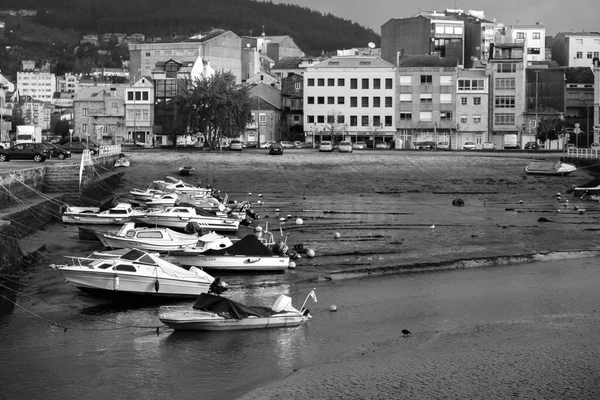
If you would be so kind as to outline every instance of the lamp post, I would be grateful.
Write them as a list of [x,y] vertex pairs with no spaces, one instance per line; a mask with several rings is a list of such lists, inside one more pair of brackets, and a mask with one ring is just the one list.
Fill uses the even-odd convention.
[[[535,71],[535,122],[536,134],[536,138],[537,140],[538,120],[538,79],[539,71]],[[547,133],[546,131],[545,147],[548,146],[547,141]]]

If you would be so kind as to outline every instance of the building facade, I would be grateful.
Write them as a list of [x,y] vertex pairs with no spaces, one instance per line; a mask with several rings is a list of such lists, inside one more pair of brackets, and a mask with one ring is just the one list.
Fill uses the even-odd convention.
[[600,32],[560,32],[553,37],[551,46],[552,52],[552,59],[558,62],[560,66],[569,67],[593,67],[593,58],[600,58]]
[[575,124],[578,124],[581,131],[580,136],[583,135],[576,142],[590,144],[594,141],[593,120],[594,122],[594,76],[593,69],[588,67],[570,67],[564,69],[566,89],[565,90],[565,111],[564,115],[565,121],[565,126],[569,135],[568,141],[575,143],[570,136],[574,133]]
[[526,62],[528,63],[540,61],[545,61],[545,37],[546,33],[544,25],[539,23],[532,25],[509,25],[498,31],[494,41],[496,43],[522,43],[524,48]]
[[489,81],[485,69],[478,68],[478,69],[459,69],[456,85],[456,94],[457,98],[456,105],[456,120],[457,124],[456,133],[456,140],[450,140],[450,149],[461,149],[465,142],[473,142],[479,149],[484,142],[493,142],[497,148],[502,148],[502,143],[499,137],[494,137],[488,134],[488,89]]
[[293,74],[281,79],[282,111],[282,129],[284,136],[289,140],[304,140],[304,128],[303,123],[304,119],[303,100],[303,76],[297,74]]
[[21,96],[28,96],[36,100],[46,102],[50,102],[56,89],[56,79],[55,74],[49,72],[35,71],[17,71],[17,89]]
[[79,76],[74,74],[68,73],[62,76],[58,76],[56,80],[57,82],[56,91],[59,92],[70,93],[74,93],[78,92],[80,88],[79,81]]
[[273,86],[262,83],[251,85],[249,95],[252,100],[252,122],[247,125],[242,140],[249,142],[255,142],[258,144],[268,141],[278,141],[285,140],[281,119],[282,111],[282,102],[281,91]]
[[126,133],[125,142],[136,145],[141,145],[145,147],[153,146],[155,142],[153,134],[154,116],[154,85],[150,79],[143,77],[129,87],[124,89],[125,127]]
[[304,75],[304,130],[307,142],[319,142],[323,140],[339,141],[343,140],[381,142],[393,143],[396,131],[396,67],[377,56],[350,56],[348,57],[333,57],[307,68]]
[[125,124],[124,92],[122,87],[117,87],[105,88],[100,87],[96,88],[86,88],[81,90],[74,99],[73,120],[73,136],[79,137],[82,141],[89,140],[100,145],[108,145],[121,144],[126,142]]

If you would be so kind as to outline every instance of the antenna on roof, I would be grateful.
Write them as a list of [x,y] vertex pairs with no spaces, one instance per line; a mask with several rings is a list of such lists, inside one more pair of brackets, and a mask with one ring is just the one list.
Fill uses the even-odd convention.
[[368,45],[369,51],[369,55],[371,55],[372,51],[372,49],[376,48],[375,47],[375,43],[371,42],[369,42]]

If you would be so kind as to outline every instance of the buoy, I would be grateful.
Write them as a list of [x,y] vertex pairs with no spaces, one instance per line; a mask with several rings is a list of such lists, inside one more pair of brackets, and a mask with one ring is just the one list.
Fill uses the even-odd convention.
[[278,208],[274,210],[277,212],[280,212],[280,209]]
[[430,228],[433,229],[435,228],[435,225],[431,225]]
[[329,308],[330,311],[333,312],[337,311],[337,306],[335,305],[331,305]]
[[312,249],[308,249],[306,252],[308,258],[313,258],[315,255],[315,251]]
[[258,205],[261,205],[262,203],[261,199],[260,201],[259,199],[257,202]]
[[520,199],[519,204],[523,204],[523,200],[521,200]]
[[262,194],[259,194],[256,196],[261,197],[262,197]]
[[298,225],[302,225],[303,224],[303,220],[301,218],[297,218],[296,220],[296,224]]
[[250,192],[248,192],[248,196],[251,196],[253,194]]
[[574,209],[577,210],[580,208],[577,206],[575,206]]
[[287,216],[287,219],[291,219],[292,217],[291,213],[290,215],[289,213]]
[[114,290],[119,290],[119,276],[117,275],[115,275],[114,282]]
[[564,201],[567,203],[570,201],[567,199]]
[[156,294],[157,292],[158,294],[160,286],[158,278],[157,280],[156,278],[154,286]]
[[262,232],[263,230],[264,229],[260,226],[256,226],[254,230],[256,231],[254,232]]
[[561,211],[562,210],[558,209],[557,208],[556,213],[560,213]]
[[284,217],[280,217],[280,221],[283,222],[285,221],[285,218]]
[[560,196],[556,198],[558,199],[556,200],[561,201],[561,197]]
[[341,236],[339,232],[335,232],[334,235],[334,239],[339,239]]
[[295,262],[291,261],[290,261],[288,265],[288,268],[291,269],[295,269],[296,267],[296,266]]
[[561,196],[561,194],[562,193],[558,192],[557,191],[556,196]]

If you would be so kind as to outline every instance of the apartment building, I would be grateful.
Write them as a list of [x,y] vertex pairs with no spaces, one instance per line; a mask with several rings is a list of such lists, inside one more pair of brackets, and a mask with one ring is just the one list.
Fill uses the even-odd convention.
[[331,140],[337,142],[344,140],[361,141],[382,141],[393,144],[396,131],[396,67],[378,56],[348,56],[346,57],[333,57],[306,68],[304,75],[304,130],[307,142],[320,142],[324,140]]
[[78,92],[80,88],[79,81],[80,80],[79,76],[71,73],[67,73],[64,75],[56,77],[57,83],[56,90],[57,92],[74,93]]
[[17,89],[21,96],[28,96],[36,100],[44,102],[50,102],[56,89],[56,79],[55,74],[49,72],[37,71],[17,71]]
[[76,95],[73,102],[73,135],[79,137],[83,140],[88,139],[100,145],[106,145],[121,144],[126,142],[125,125],[125,112],[123,95],[124,91],[122,87],[112,87],[108,88],[100,87],[92,87],[88,88],[83,88]]
[[540,61],[545,61],[545,39],[546,33],[544,25],[539,23],[531,25],[508,25],[497,32],[493,43],[522,43],[524,48],[526,62],[528,63]]
[[154,85],[150,79],[143,77],[124,90],[125,126],[126,133],[125,142],[137,145],[144,145],[147,147],[153,145],[154,105]]
[[453,149],[461,149],[465,142],[473,142],[479,149],[484,142],[494,142],[497,148],[502,148],[503,144],[498,136],[495,138],[488,134],[488,87],[489,83],[485,69],[479,68],[475,69],[459,69],[456,85],[456,93],[457,99],[456,104],[457,124],[455,140],[450,139],[450,147]]
[[560,66],[569,67],[593,67],[593,58],[600,58],[600,32],[560,32],[554,36],[551,43],[552,59],[558,62]]

